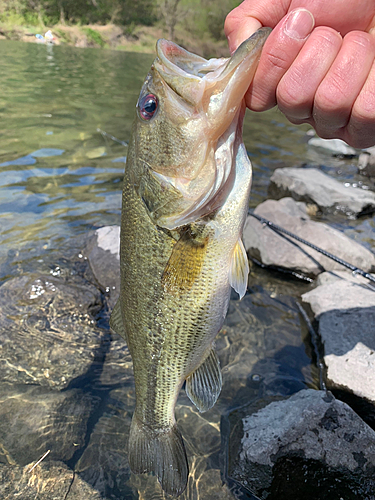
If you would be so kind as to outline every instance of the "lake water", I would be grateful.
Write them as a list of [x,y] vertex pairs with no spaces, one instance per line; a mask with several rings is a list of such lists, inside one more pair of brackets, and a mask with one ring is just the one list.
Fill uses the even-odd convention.
[[[106,499],[163,498],[155,479],[130,474],[126,455],[127,437],[134,404],[134,391],[130,359],[124,341],[111,336],[108,324],[110,310],[105,292],[95,283],[85,253],[85,238],[96,228],[120,223],[122,177],[136,101],[144,78],[153,59],[150,55],[0,41],[0,248],[1,356],[0,463],[10,467],[24,466],[52,450],[44,462],[62,461]],[[248,292],[241,304],[233,298],[223,331],[218,335],[217,348],[223,370],[224,388],[216,406],[204,415],[197,413],[182,390],[175,413],[186,443],[191,472],[187,492],[180,498],[212,500],[216,499],[249,498],[225,477],[227,436],[223,430],[229,415],[250,404],[289,395],[305,387],[319,388],[319,376],[313,344],[298,305],[299,297],[312,285],[275,275],[252,266]],[[366,179],[357,176],[354,161],[331,158],[308,148],[305,139],[306,128],[292,126],[276,109],[266,113],[247,115],[244,128],[245,143],[254,166],[254,179],[250,206],[254,207],[266,198],[269,178],[275,168],[305,163],[318,164],[337,179],[366,185]],[[333,217],[327,221],[374,250],[374,219],[349,220]],[[17,427],[11,417],[17,413]],[[57,300],[56,287],[62,293]]]

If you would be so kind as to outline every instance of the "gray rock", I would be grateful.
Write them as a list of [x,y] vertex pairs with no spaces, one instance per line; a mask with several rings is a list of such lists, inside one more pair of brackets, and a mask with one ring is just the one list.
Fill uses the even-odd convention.
[[304,201],[308,203],[315,203],[323,211],[337,211],[342,212],[349,216],[367,214],[375,211],[375,193],[350,186],[346,187],[341,183],[325,174],[320,170],[313,168],[300,168],[290,167],[288,168],[276,169],[271,178],[269,189],[269,195],[273,198],[278,199],[289,196],[293,197],[296,201]]
[[324,391],[303,390],[286,400],[274,402],[243,419],[243,436],[241,441],[239,458],[230,471],[232,477],[246,486],[262,499],[269,498],[301,500],[307,493],[307,498],[316,498],[328,500],[353,497],[347,495],[355,495],[364,500],[369,500],[375,489],[374,473],[375,469],[375,432],[348,406]]
[[86,483],[63,463],[50,461],[47,459],[32,469],[34,462],[22,467],[15,465],[10,465],[0,464],[0,498],[3,500],[13,500],[17,498],[25,500],[103,500],[103,497]]
[[333,155],[346,156],[352,157],[357,155],[356,150],[350,146],[345,142],[339,139],[323,139],[319,137],[313,137],[308,140],[308,145],[314,147],[318,148],[323,149],[329,152]]
[[0,456],[2,460],[12,464],[25,465],[30,462],[38,460],[47,450],[51,450],[49,459],[68,461],[84,444],[88,419],[91,412],[95,407],[97,401],[90,396],[77,389],[61,392],[52,391],[42,387],[24,386],[16,386],[2,383],[0,390]]
[[327,273],[321,277],[317,287],[313,290],[303,295],[302,300],[310,306],[319,324],[319,333],[324,350],[324,359],[327,369],[327,383],[331,389],[343,389],[352,393],[359,397],[375,403],[375,290],[370,289],[365,285],[369,282],[363,278],[347,272],[337,272],[333,274]]
[[[291,198],[283,198],[279,201],[267,200],[262,203],[255,209],[254,213],[267,219],[325,250],[356,266],[369,271],[375,268],[375,255],[364,247],[341,232],[325,224],[310,220],[305,203],[296,202]],[[248,216],[245,225],[243,236],[244,244],[249,255],[266,265],[271,265],[285,268],[313,275],[317,275],[325,270],[344,269],[341,265],[303,244],[280,235],[264,225],[252,216]]]
[[358,163],[358,169],[360,174],[370,177],[375,177],[375,146],[366,150],[362,151],[359,156]]
[[109,300],[110,309],[114,306],[119,295],[120,285],[120,264],[119,260],[120,248],[120,226],[105,226],[95,231],[95,233],[88,245],[87,253],[91,268],[96,279],[106,293]]
[[9,280],[0,287],[0,302],[2,314],[0,316],[0,376],[2,380],[17,383],[35,384],[63,389],[74,379],[84,374],[91,367],[95,357],[101,350],[104,333],[95,326],[95,321],[91,313],[96,313],[101,306],[100,291],[78,277],[69,277],[69,281],[54,276],[26,275]]

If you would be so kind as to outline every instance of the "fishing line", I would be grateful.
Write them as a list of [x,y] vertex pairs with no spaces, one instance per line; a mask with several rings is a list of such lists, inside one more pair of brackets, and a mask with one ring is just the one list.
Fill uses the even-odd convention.
[[126,147],[128,146],[128,142],[127,141],[123,141],[104,131],[99,128],[97,128],[97,132],[102,133],[100,134],[104,137],[107,137],[116,142]]
[[[282,233],[294,239],[318,252],[345,267],[351,270],[354,274],[358,274],[364,277],[375,284],[375,277],[361,269],[351,264],[323,249],[309,242],[285,229],[266,219],[254,213],[249,211],[248,214],[260,221],[262,224],[267,226],[271,229],[277,233]],[[375,292],[375,289],[370,286],[369,288]]]

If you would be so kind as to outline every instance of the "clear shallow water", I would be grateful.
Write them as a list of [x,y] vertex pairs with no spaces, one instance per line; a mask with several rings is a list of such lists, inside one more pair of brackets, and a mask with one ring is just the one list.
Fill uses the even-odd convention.
[[[107,499],[163,498],[155,479],[130,475],[126,455],[127,439],[134,402],[134,392],[130,358],[123,340],[111,337],[108,325],[109,309],[105,294],[94,280],[84,253],[86,235],[95,227],[120,223],[121,186],[127,147],[111,139],[111,135],[124,142],[129,140],[135,105],[141,85],[152,60],[150,55],[58,47],[0,41],[0,245],[1,345],[2,386],[3,423],[0,427],[0,463],[24,466],[51,448],[49,459],[63,461]],[[251,272],[249,293],[241,303],[232,299],[225,326],[217,338],[217,348],[223,370],[224,388],[216,406],[204,415],[197,414],[182,390],[175,412],[187,446],[191,472],[185,499],[235,499],[233,491],[222,483],[221,473],[225,470],[225,452],[222,448],[221,419],[237,409],[257,400],[289,395],[305,387],[318,388],[319,376],[307,328],[297,306],[299,296],[310,288],[308,284],[288,280],[253,267]],[[371,183],[357,176],[354,161],[330,158],[307,147],[304,128],[291,126],[277,110],[247,116],[244,129],[245,142],[254,166],[254,179],[250,206],[254,207],[266,198],[269,178],[275,168],[304,162],[323,164],[326,171],[342,181]],[[330,222],[371,248],[375,248],[374,219],[350,220],[332,218]],[[83,407],[77,412],[83,415],[75,435],[71,436],[71,407],[64,403],[79,398]],[[20,422],[16,430],[9,422],[9,415],[16,410],[8,401],[24,401],[17,409]],[[30,404],[36,401],[46,409],[42,416],[29,419]],[[57,426],[49,405],[54,408],[56,397],[61,418]],[[51,439],[49,427],[58,428],[58,434]],[[31,453],[26,453],[20,442],[26,442]]]

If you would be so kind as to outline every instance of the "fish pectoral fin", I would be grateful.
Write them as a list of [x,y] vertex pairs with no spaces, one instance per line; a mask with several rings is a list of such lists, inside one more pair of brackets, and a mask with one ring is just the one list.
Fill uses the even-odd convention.
[[154,430],[138,421],[135,415],[133,415],[130,431],[129,440],[129,464],[132,471],[137,474],[152,472],[156,475],[164,491],[170,495],[177,497],[185,490],[187,483],[189,472],[187,458],[183,441],[176,424],[169,428],[161,431]]
[[241,300],[246,292],[247,288],[247,284],[249,271],[249,267],[248,258],[243,243],[241,239],[239,239],[234,249],[231,262],[230,269],[229,280],[230,284],[233,288],[239,295]]
[[189,291],[200,274],[207,248],[208,241],[208,237],[202,237],[189,227],[181,236],[174,246],[171,254],[162,276],[162,282],[167,293],[178,294]]
[[222,385],[222,378],[219,359],[213,347],[205,360],[186,380],[185,391],[189,398],[200,412],[204,412],[213,407],[217,400],[221,391]]
[[113,309],[111,314],[109,323],[112,330],[126,340],[127,340],[125,329],[123,323],[120,299],[118,299]]

